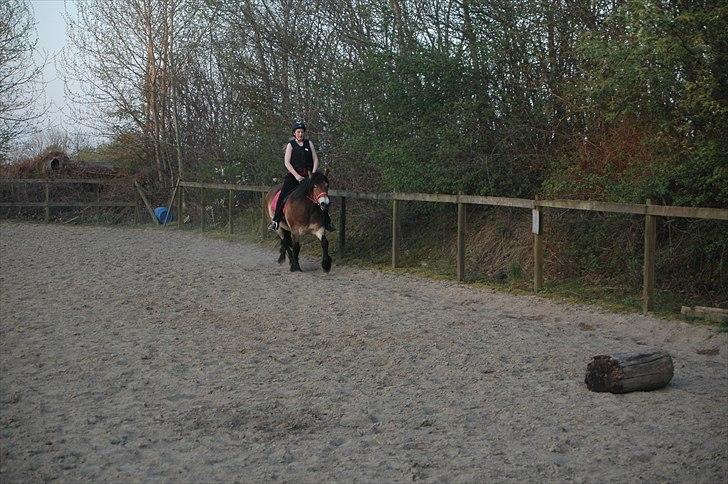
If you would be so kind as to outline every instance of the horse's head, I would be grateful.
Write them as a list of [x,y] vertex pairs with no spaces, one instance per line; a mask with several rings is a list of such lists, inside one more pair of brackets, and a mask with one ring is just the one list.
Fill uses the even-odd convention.
[[[326,174],[315,172],[310,177],[311,190],[309,195],[311,200],[319,206],[323,211],[327,210],[330,203],[330,200],[328,194],[329,182]],[[328,173],[327,169],[325,173]]]

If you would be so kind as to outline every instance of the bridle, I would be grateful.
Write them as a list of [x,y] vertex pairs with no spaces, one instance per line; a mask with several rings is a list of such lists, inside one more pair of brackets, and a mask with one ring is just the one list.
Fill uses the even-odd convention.
[[313,191],[312,189],[312,194],[307,195],[307,197],[313,204],[321,206],[318,200],[323,197],[328,197],[328,193],[326,191],[322,191],[317,194],[319,195],[314,196],[315,189],[316,188],[315,186]]

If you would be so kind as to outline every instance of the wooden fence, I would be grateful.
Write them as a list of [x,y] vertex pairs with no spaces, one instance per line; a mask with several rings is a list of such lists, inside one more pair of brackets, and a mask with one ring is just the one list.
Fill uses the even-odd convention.
[[[401,230],[400,217],[401,208],[400,203],[406,201],[457,204],[457,243],[456,271],[458,281],[465,280],[465,255],[466,209],[467,205],[511,207],[530,210],[533,239],[534,266],[533,271],[533,289],[538,292],[543,286],[544,263],[542,234],[543,230],[542,211],[547,208],[642,215],[645,219],[643,277],[643,312],[653,310],[654,302],[656,238],[656,217],[692,218],[718,220],[728,220],[728,209],[720,208],[684,207],[652,205],[648,199],[646,204],[637,204],[568,200],[542,200],[464,195],[412,193],[375,193],[340,190],[329,190],[329,196],[339,198],[338,244],[341,254],[346,251],[346,227],[347,199],[356,199],[392,201],[392,238],[391,263],[394,268],[399,267]],[[51,201],[50,196],[50,184],[118,184],[119,180],[79,179],[16,179],[0,178],[0,184],[45,184],[45,200],[41,202],[0,202],[0,207],[45,207],[45,221],[50,222],[50,207],[129,207],[135,209],[135,222],[139,222],[139,204],[136,197],[143,202],[152,220],[156,220],[152,207],[138,183],[134,181],[137,193],[135,200],[126,202],[85,202]],[[201,230],[205,230],[205,189],[228,190],[228,232],[233,233],[233,193],[237,191],[266,193],[271,187],[196,182],[190,181],[178,181],[173,190],[169,203],[169,208],[177,201],[177,222],[180,227],[183,221],[184,189],[199,189],[202,207]]]
[[[329,190],[329,196],[339,198],[338,244],[341,254],[346,250],[346,199],[358,199],[392,201],[392,222],[391,227],[392,239],[391,264],[395,268],[399,266],[401,232],[400,219],[401,201],[445,203],[457,205],[457,243],[456,271],[458,281],[465,280],[466,205],[476,205],[510,207],[530,210],[533,239],[534,266],[533,271],[533,290],[537,292],[543,287],[544,261],[542,234],[543,230],[542,211],[547,208],[641,215],[645,217],[643,275],[643,312],[652,311],[654,304],[656,238],[656,217],[666,217],[728,220],[728,209],[652,205],[648,199],[645,204],[638,204],[569,200],[538,200],[498,197],[463,195],[412,193],[375,193],[340,190]],[[179,181],[174,189],[169,206],[173,204],[178,188],[198,188],[204,207],[204,189],[228,190],[228,230],[232,233],[233,192],[237,191],[266,193],[271,187]],[[178,224],[182,221],[183,191],[177,199]],[[203,209],[200,229],[205,227]]]
[[100,207],[109,208],[113,207],[132,208],[135,210],[135,223],[139,222],[139,212],[137,200],[123,202],[105,201],[98,200],[94,202],[60,201],[51,200],[50,193],[50,189],[51,185],[85,184],[88,185],[108,185],[122,182],[114,179],[107,180],[101,179],[26,179],[0,178],[0,184],[19,184],[44,185],[44,201],[32,202],[27,201],[21,202],[0,202],[0,208],[5,207],[43,207],[45,214],[44,219],[46,223],[50,222],[52,207],[88,208],[93,207]]

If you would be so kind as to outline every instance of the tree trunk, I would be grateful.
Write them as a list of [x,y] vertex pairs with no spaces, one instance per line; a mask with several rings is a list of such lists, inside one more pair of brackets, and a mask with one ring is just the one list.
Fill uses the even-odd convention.
[[404,53],[410,51],[410,42],[409,35],[405,23],[405,15],[400,0],[389,0],[389,5],[394,17],[395,29],[398,42],[399,52]]
[[152,7],[150,1],[144,1],[143,19],[145,30],[146,52],[145,93],[145,100],[147,104],[147,121],[150,125],[148,130],[148,134],[151,138],[153,145],[158,181],[163,182],[163,172],[160,149],[159,148],[159,134],[160,136],[157,100],[157,78],[155,54],[154,49],[154,32],[152,24]]
[[647,391],[662,388],[670,382],[674,372],[672,358],[668,353],[661,351],[645,353],[616,353],[612,355],[599,355],[594,357],[593,361],[588,364],[585,382],[589,390],[597,392],[626,393],[633,391]]
[[473,23],[471,18],[470,7],[472,0],[466,0],[462,2],[463,22],[463,36],[467,44],[471,63],[474,71],[478,76],[481,75],[479,57],[479,51],[477,43],[477,38],[473,27]]
[[179,117],[178,106],[177,89],[179,81],[175,59],[175,40],[174,36],[175,22],[175,17],[177,5],[172,3],[168,12],[167,18],[168,24],[168,56],[170,89],[171,101],[171,111],[172,123],[174,134],[177,163],[177,179],[182,181],[184,174],[181,141],[179,126]]

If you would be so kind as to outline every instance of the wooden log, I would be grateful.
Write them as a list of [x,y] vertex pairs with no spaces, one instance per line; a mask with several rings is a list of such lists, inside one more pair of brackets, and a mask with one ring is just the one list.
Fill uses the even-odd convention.
[[724,322],[728,322],[728,310],[714,307],[707,307],[697,306],[693,307],[681,306],[681,313],[684,317],[695,318],[700,318],[719,323]]
[[634,391],[647,391],[661,388],[667,385],[673,376],[674,370],[672,359],[670,355],[663,351],[643,353],[616,353],[612,355],[599,355],[594,357],[587,367],[585,382],[589,390],[597,392],[626,393]]

